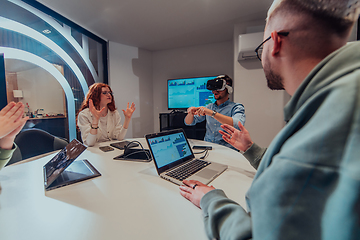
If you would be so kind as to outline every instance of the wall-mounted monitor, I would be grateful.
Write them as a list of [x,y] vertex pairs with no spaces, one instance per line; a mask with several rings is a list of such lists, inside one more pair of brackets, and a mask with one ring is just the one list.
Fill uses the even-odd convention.
[[206,89],[206,85],[207,81],[215,78],[218,76],[208,76],[204,77],[181,78],[177,79],[169,79],[167,82],[168,104],[168,110],[185,110],[190,107],[206,106],[207,104],[215,102],[214,96],[211,91]]

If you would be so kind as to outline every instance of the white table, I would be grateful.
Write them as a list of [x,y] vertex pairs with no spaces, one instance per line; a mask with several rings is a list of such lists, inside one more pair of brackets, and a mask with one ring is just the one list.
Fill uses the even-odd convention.
[[[88,159],[102,175],[102,176],[46,192],[43,185],[43,167],[56,153],[33,161],[6,167],[0,171],[0,184],[2,189],[0,195],[0,240],[45,239],[59,240],[100,239],[164,239],[168,240],[181,239],[207,239],[204,229],[201,210],[188,201],[179,194],[179,187],[158,177],[153,161],[148,163],[112,160],[124,151],[116,149],[110,152],[103,152],[97,147],[109,145],[109,141],[89,148],[77,159]],[[208,160],[229,165],[228,169],[211,183],[214,187],[223,189],[228,196],[245,207],[245,194],[251,184],[255,171],[244,157],[239,153],[226,147],[197,140],[190,140],[190,145],[210,145],[214,148],[209,153]],[[143,142],[144,148],[148,148],[144,139],[135,139]]]

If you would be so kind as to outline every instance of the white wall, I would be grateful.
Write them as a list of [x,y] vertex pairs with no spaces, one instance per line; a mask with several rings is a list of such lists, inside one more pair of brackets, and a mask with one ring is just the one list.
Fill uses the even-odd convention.
[[237,62],[238,42],[238,35],[249,32],[259,31],[263,30],[263,21],[239,24],[234,27],[234,41],[188,47],[152,52],[112,42],[109,43],[109,58],[110,76],[109,83],[115,94],[116,105],[120,111],[126,107],[126,103],[134,101],[136,105],[136,110],[134,114],[126,137],[143,137],[146,133],[159,131],[159,113],[169,112],[167,108],[167,79],[176,78],[227,74],[234,79],[234,88],[233,101],[245,104],[246,120],[245,126],[249,131],[254,141],[264,147],[268,146],[271,141],[284,125],[283,116],[283,107],[288,98],[284,91],[273,91],[267,88],[266,80],[260,62],[254,61],[242,66]]
[[234,41],[233,41],[152,52],[112,42],[109,43],[109,65],[110,71],[109,83],[115,94],[116,105],[120,111],[125,108],[127,102],[135,102],[136,108],[126,137],[143,137],[146,133],[159,131],[159,113],[170,112],[167,108],[167,79],[176,78],[227,74],[234,79],[234,88],[233,101],[244,104],[246,112],[246,121],[245,126],[249,131],[254,141],[264,147],[268,146],[271,141],[284,125],[283,116],[283,107],[289,96],[283,91],[273,91],[267,88],[266,80],[260,62],[254,61],[242,66],[237,62],[238,42],[238,35],[249,32],[259,31],[263,30],[263,21],[255,22],[239,24],[234,27]]
[[204,76],[208,76],[222,74],[227,74],[231,77],[233,77],[233,45],[232,41],[189,47],[168,50],[153,52],[153,85],[154,113],[153,117],[154,129],[156,132],[160,130],[159,121],[159,113],[169,112],[167,108],[167,80],[173,78]]
[[128,102],[134,102],[136,107],[125,138],[139,137],[143,137],[145,133],[153,132],[153,99],[152,62],[152,53],[148,51],[113,42],[109,42],[109,84],[114,93],[115,102],[116,106],[122,117],[122,124],[124,120],[124,116],[121,110],[126,108]]
[[18,89],[23,90],[23,97],[21,100],[24,104],[28,103],[31,111],[34,113],[37,109],[44,109],[44,112],[40,113],[51,114],[64,114],[65,109],[64,104],[64,92],[61,86],[57,80],[50,74],[42,68],[37,67],[29,70],[23,71],[17,73],[17,77]]
[[244,23],[235,25],[234,30],[234,53],[233,57],[235,86],[234,101],[243,103],[246,111],[246,122],[245,127],[250,133],[253,141],[260,145],[260,146],[267,147],[275,136],[281,129],[284,125],[283,114],[283,109],[285,102],[290,98],[285,91],[273,91],[268,88],[265,76],[260,61],[256,60],[247,61],[240,64],[237,60],[238,56],[238,38],[240,34],[263,31],[265,22],[263,21]]
[[126,108],[126,103],[134,101],[136,105],[136,110],[134,114],[126,137],[143,137],[146,133],[159,131],[159,113],[169,112],[167,108],[167,79],[175,78],[227,74],[234,79],[234,88],[233,101],[244,104],[246,112],[246,121],[245,126],[249,131],[254,141],[260,145],[266,147],[285,124],[283,118],[283,108],[290,97],[285,91],[273,91],[268,88],[261,64],[258,60],[248,62],[240,64],[237,60],[238,54],[238,36],[241,34],[264,31],[265,20],[241,23],[234,26],[234,37],[233,41],[152,52],[112,42],[109,43],[109,83],[115,94],[116,105],[122,116],[121,109]]

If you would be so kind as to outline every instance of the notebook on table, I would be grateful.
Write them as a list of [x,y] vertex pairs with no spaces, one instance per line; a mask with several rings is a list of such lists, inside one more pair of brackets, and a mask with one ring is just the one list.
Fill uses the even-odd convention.
[[74,139],[63,149],[58,153],[43,167],[44,177],[44,186],[46,191],[65,186],[82,181],[102,175],[91,165],[91,163],[87,160],[82,160],[74,161],[86,148],[82,143],[75,139]]
[[226,165],[198,159],[194,155],[188,141],[188,140],[182,128],[158,133],[147,134],[145,137],[154,161],[159,176],[178,185],[182,185],[182,180],[197,180],[205,184],[208,184],[228,168]]

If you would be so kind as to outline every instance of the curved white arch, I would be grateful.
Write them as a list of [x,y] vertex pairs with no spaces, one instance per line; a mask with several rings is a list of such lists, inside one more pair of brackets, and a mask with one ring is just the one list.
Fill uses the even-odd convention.
[[24,61],[29,62],[38,66],[42,68],[51,74],[60,84],[64,90],[67,101],[68,118],[69,132],[69,141],[70,141],[76,138],[76,124],[75,107],[74,96],[71,88],[67,81],[61,73],[50,63],[34,54],[21,50],[12,48],[0,47],[0,53],[4,53],[4,59],[15,59]]
[[0,16],[0,28],[6,29],[20,33],[38,41],[43,44],[49,48],[61,57],[72,70],[78,79],[83,91],[85,97],[88,91],[88,86],[86,81],[82,73],[79,68],[73,60],[64,50],[51,40],[40,33],[24,25],[12,20]]
[[75,49],[77,51],[88,67],[95,81],[95,82],[99,82],[99,78],[94,67],[92,63],[88,57],[88,55],[87,51],[85,51],[71,35],[71,30],[67,31],[67,29],[63,27],[51,17],[37,9],[21,1],[17,0],[8,0],[11,2],[23,8],[37,16],[42,19],[59,32],[63,36],[64,36]]

